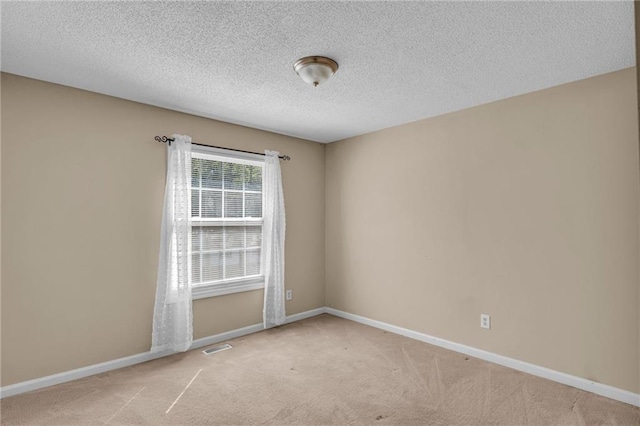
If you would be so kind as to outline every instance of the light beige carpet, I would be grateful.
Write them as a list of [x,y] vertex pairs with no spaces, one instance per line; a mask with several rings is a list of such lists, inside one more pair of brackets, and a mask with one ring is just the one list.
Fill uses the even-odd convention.
[[433,346],[328,315],[324,315],[232,340],[233,349],[206,356],[200,349],[2,400],[1,425],[28,424],[82,425],[106,424],[151,425],[208,425],[223,424],[246,425],[392,424],[401,425],[529,425],[640,425],[640,410],[635,407]]

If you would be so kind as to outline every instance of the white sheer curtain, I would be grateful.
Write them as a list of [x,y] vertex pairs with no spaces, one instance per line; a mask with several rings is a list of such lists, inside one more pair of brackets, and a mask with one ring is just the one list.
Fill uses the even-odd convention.
[[279,156],[279,152],[266,150],[265,155],[265,166],[263,187],[264,197],[263,217],[264,221],[263,228],[263,240],[262,263],[264,268],[265,278],[263,319],[265,328],[283,324],[286,317],[284,295],[284,253],[285,231],[285,212]]
[[173,134],[175,140],[168,145],[167,158],[167,173],[162,223],[156,297],[153,321],[152,343],[151,352],[158,352],[167,350],[178,351],[185,351],[190,348],[192,341],[192,305],[190,275],[191,221],[191,196],[190,192],[191,166],[191,137]]

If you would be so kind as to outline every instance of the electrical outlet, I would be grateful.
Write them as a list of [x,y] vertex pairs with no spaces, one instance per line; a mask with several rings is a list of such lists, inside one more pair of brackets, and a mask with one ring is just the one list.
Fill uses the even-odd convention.
[[290,290],[286,290],[286,300],[292,300],[292,290],[288,289]]
[[490,329],[491,327],[491,319],[490,315],[486,314],[481,314],[481,320],[480,324],[481,328]]

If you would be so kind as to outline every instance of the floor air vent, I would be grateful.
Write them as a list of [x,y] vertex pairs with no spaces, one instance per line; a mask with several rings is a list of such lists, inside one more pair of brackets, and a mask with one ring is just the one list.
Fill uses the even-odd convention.
[[209,355],[232,348],[233,347],[229,344],[221,344],[223,345],[219,345],[203,350],[203,354]]

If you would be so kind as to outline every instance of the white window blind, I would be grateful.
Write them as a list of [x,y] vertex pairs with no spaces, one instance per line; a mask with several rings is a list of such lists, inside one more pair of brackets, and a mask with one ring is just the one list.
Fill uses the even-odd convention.
[[261,287],[263,282],[261,262],[262,234],[262,199],[263,164],[259,161],[202,153],[194,153],[192,157],[192,256],[191,279],[195,298],[246,290]]

